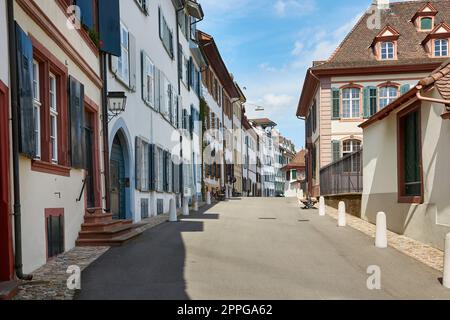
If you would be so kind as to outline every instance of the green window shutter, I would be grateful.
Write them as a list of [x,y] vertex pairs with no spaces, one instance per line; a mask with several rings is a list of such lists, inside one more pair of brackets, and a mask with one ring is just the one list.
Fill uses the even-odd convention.
[[366,119],[370,117],[370,89],[367,87],[366,86],[363,90],[363,117]]
[[402,85],[400,88],[400,94],[403,95],[409,91],[410,89],[410,85],[408,84],[404,84],[406,85]]
[[370,117],[377,112],[377,88],[372,86],[369,86],[364,88],[363,93],[363,115],[365,119],[369,118]]
[[142,164],[143,166],[142,159],[142,148],[143,148],[142,144],[142,140],[138,137],[136,137],[135,142],[135,186],[137,190],[142,191],[142,179],[141,181],[142,173]]
[[370,116],[371,116],[377,112],[378,110],[377,106],[378,104],[378,88],[376,87],[368,87],[369,91],[369,95],[370,109],[369,108]]
[[422,18],[421,21],[421,29],[424,30],[431,30],[433,28],[432,23],[432,19],[430,18]]
[[334,162],[339,160],[341,156],[340,157],[341,152],[340,147],[340,141],[338,141],[334,140],[333,142],[332,140],[332,157],[333,155],[332,161]]
[[156,188],[156,174],[157,176],[155,161],[156,163],[155,154],[155,150],[156,148],[154,144],[151,144],[149,147],[149,176],[150,186],[150,190],[155,190]]
[[335,120],[340,119],[340,90],[337,88],[333,88],[332,91],[332,120]]

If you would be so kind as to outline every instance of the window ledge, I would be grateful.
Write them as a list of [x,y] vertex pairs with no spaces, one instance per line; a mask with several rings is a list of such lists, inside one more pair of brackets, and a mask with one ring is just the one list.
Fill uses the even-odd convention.
[[398,201],[398,203],[405,204],[413,204],[418,205],[423,204],[423,197],[421,196],[399,196]]
[[339,120],[339,121],[344,122],[362,122],[365,120],[362,118],[342,118],[340,119]]
[[44,173],[68,177],[70,177],[70,174],[71,168],[60,165],[39,160],[32,160],[31,165],[31,170],[34,171]]

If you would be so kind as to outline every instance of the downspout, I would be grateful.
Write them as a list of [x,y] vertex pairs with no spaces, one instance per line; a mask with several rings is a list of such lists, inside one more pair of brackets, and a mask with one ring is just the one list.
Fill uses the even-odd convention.
[[107,94],[108,94],[107,67],[107,55],[104,51],[101,54],[101,77],[103,82],[102,93],[102,112],[103,150],[104,174],[104,185],[105,193],[104,197],[105,201],[105,212],[109,214],[111,210],[110,205],[110,172],[109,149],[109,138],[108,117]]
[[[179,65],[180,65],[180,61],[178,61],[179,57],[179,49],[180,45],[179,40],[179,12],[183,11],[185,9],[185,5],[184,3],[181,7],[177,8],[175,8],[176,10],[176,46],[177,50],[176,54],[177,58],[177,77],[178,91],[178,95],[181,95],[181,83]],[[180,177],[182,189],[180,192],[182,205],[184,205],[184,172],[183,149],[183,133],[184,135],[183,128],[182,128],[180,136],[180,149],[181,177]],[[179,108],[183,108],[183,106],[179,106]],[[183,124],[184,122],[185,118],[184,120],[183,118]],[[183,115],[183,112],[180,113]]]
[[16,46],[16,39],[14,15],[14,0],[7,0],[8,28],[10,78],[11,100],[12,134],[12,145],[13,181],[14,203],[14,243],[15,247],[14,254],[15,271],[17,278],[28,281],[32,280],[32,275],[23,274],[22,253],[22,243],[21,220],[21,207],[20,184],[19,153],[19,124],[18,111],[19,107],[18,98],[18,86]]
[[434,98],[430,98],[422,96],[421,92],[423,88],[423,86],[421,85],[417,85],[416,87],[418,91],[417,91],[416,95],[419,100],[424,101],[432,102],[445,105],[447,111],[450,111],[450,100],[438,99]]

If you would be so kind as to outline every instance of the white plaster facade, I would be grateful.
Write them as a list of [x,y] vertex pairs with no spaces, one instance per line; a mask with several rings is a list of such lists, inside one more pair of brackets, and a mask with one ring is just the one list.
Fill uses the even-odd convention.
[[[31,167],[32,160],[20,155],[20,183],[21,189],[22,223],[23,267],[25,273],[29,273],[47,262],[47,242],[45,209],[64,209],[64,251],[69,250],[73,248],[82,224],[86,207],[84,198],[80,201],[76,200],[80,194],[85,176],[85,170],[70,169],[70,176],[63,176],[35,171]],[[85,96],[94,102],[97,106],[101,106],[101,89],[62,48],[60,43],[55,42],[47,33],[61,32],[66,38],[68,42],[85,61],[88,67],[99,77],[100,64],[98,58],[77,30],[69,30],[66,25],[67,17],[55,1],[37,0],[34,1],[48,20],[54,25],[55,29],[44,30],[24,10],[19,4],[15,3],[14,9],[16,21],[25,32],[31,35],[53,54],[58,61],[67,67],[69,76],[73,76],[79,81],[84,84]],[[100,171],[103,172],[101,155],[99,154]],[[101,142],[98,148],[102,149]],[[100,117],[100,109],[97,116]]]
[[[427,102],[418,102],[414,99],[398,108],[387,117],[364,128],[365,147],[363,154],[364,173],[361,213],[363,218],[375,224],[377,212],[382,211],[386,213],[388,229],[431,245],[443,250],[445,234],[450,231],[450,199],[448,192],[450,185],[448,177],[450,170],[450,163],[448,159],[450,155],[450,147],[448,140],[450,129],[450,121],[440,118],[445,109],[442,104]],[[398,131],[397,114],[414,103],[420,103],[421,130],[423,189],[423,201],[419,203],[400,203],[398,189]],[[434,98],[443,99],[435,88],[425,96]]]

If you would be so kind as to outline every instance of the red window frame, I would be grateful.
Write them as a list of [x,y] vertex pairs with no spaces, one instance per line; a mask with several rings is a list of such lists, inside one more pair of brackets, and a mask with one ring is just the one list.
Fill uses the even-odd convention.
[[[41,106],[40,110],[41,140],[41,158],[38,160],[32,160],[32,170],[34,171],[47,173],[64,176],[70,176],[69,141],[69,126],[67,85],[68,81],[68,69],[65,64],[60,61],[43,45],[34,37],[30,36],[33,46],[33,58],[39,65],[40,97]],[[50,112],[49,77],[50,73],[56,77],[58,116],[57,122],[58,128],[58,163],[53,163],[51,159],[50,119],[51,121]]]
[[[422,153],[422,139],[421,135],[422,131],[421,124],[421,103],[417,102],[401,111],[397,114],[397,161],[398,189],[398,203],[421,204],[424,202],[424,178],[423,174]],[[403,118],[411,113],[418,111],[419,125],[419,164],[421,184],[421,195],[417,196],[405,196],[405,177],[404,170],[405,166],[404,153],[404,134],[402,122]]]

